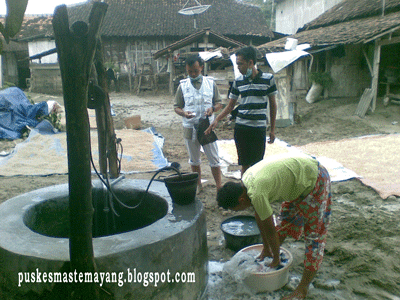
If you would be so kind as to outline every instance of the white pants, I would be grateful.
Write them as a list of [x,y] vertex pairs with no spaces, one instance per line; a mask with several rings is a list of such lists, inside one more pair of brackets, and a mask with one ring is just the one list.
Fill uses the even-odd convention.
[[200,154],[201,156],[200,148],[203,147],[203,149],[206,155],[209,162],[210,167],[216,167],[220,166],[220,161],[218,153],[218,147],[216,142],[210,143],[206,145],[202,146],[200,144],[197,139],[192,140],[186,139],[185,140],[185,144],[187,148],[189,155],[189,161],[188,161],[191,166],[199,166],[201,163]]

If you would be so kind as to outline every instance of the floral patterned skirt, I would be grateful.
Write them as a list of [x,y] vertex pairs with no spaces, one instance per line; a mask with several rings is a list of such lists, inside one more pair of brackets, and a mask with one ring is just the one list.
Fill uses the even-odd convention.
[[308,195],[289,202],[287,201],[282,203],[280,215],[281,223],[276,226],[279,236],[285,237],[290,236],[298,240],[304,230],[305,244],[305,258],[304,263],[305,269],[312,271],[317,271],[322,261],[326,243],[327,229],[330,223],[331,211],[331,184],[329,175],[327,170],[319,164],[318,167],[318,176],[314,190]]

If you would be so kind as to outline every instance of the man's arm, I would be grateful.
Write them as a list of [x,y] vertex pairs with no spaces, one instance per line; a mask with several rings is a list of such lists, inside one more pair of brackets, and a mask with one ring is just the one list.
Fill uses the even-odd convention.
[[183,93],[181,87],[181,85],[179,85],[175,97],[174,112],[181,116],[189,119],[194,117],[193,113],[188,111],[184,111],[184,102]]
[[215,119],[206,130],[204,134],[208,134],[212,131],[217,127],[219,121],[226,117],[229,113],[231,113],[234,108],[237,101],[238,100],[230,99],[229,98],[229,103]]
[[272,144],[275,140],[275,128],[277,109],[276,97],[275,95],[271,95],[270,97],[269,95],[270,113],[270,127],[271,125],[270,132],[270,138],[268,142],[268,143]]
[[217,104],[213,105],[213,107],[207,109],[206,114],[207,116],[211,116],[213,113],[218,111],[222,108],[222,104],[220,103],[215,103]]
[[175,107],[174,109],[177,114],[183,117],[190,119],[194,117],[196,116],[191,112],[189,111],[184,111],[183,109],[179,107]]
[[206,114],[207,116],[211,116],[213,113],[218,111],[222,108],[221,99],[221,98],[217,84],[216,84],[214,80],[213,85],[213,98],[212,103],[213,101],[213,105],[212,107],[207,109]]

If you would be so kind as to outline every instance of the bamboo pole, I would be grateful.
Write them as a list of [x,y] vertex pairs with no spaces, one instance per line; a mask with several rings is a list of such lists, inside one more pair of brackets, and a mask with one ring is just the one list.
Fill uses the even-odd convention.
[[[102,156],[99,155],[99,160],[100,166],[105,164],[105,169],[101,170],[102,175],[107,175],[107,161],[111,178],[118,178],[119,173],[116,144],[116,136],[113,122],[111,114],[111,108],[107,83],[107,77],[106,70],[104,66],[103,52],[101,42],[100,38],[97,42],[97,50],[95,56],[95,65],[98,78],[98,83],[104,92],[105,97],[100,100],[103,100],[96,109],[96,120],[98,125],[99,147],[99,154],[100,152],[100,145],[102,150]],[[101,124],[102,131],[99,130],[99,124]]]

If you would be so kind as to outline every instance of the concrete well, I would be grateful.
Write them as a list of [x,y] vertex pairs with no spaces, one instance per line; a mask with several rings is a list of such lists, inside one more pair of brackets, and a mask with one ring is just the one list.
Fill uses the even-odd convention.
[[[163,182],[153,181],[143,202],[136,209],[129,209],[113,201],[114,206],[110,207],[104,199],[107,195],[101,183],[96,180],[92,191],[94,207],[93,245],[98,273],[92,280],[101,284],[101,272],[103,272],[103,287],[112,293],[116,299],[198,299],[204,291],[207,283],[207,269],[208,263],[205,213],[201,202],[197,200],[191,204],[182,206],[173,203]],[[72,277],[70,273],[64,271],[69,262],[69,239],[68,184],[63,184],[40,189],[12,198],[0,205],[0,280],[1,288],[12,289],[21,295],[34,292],[42,294],[53,289],[56,282],[68,280]],[[125,204],[132,207],[138,204],[144,195],[149,181],[124,179],[113,185],[114,194]],[[118,213],[119,217],[112,214],[112,208]],[[40,275],[41,282],[37,283],[37,275]],[[48,277],[44,283],[44,273]]]

